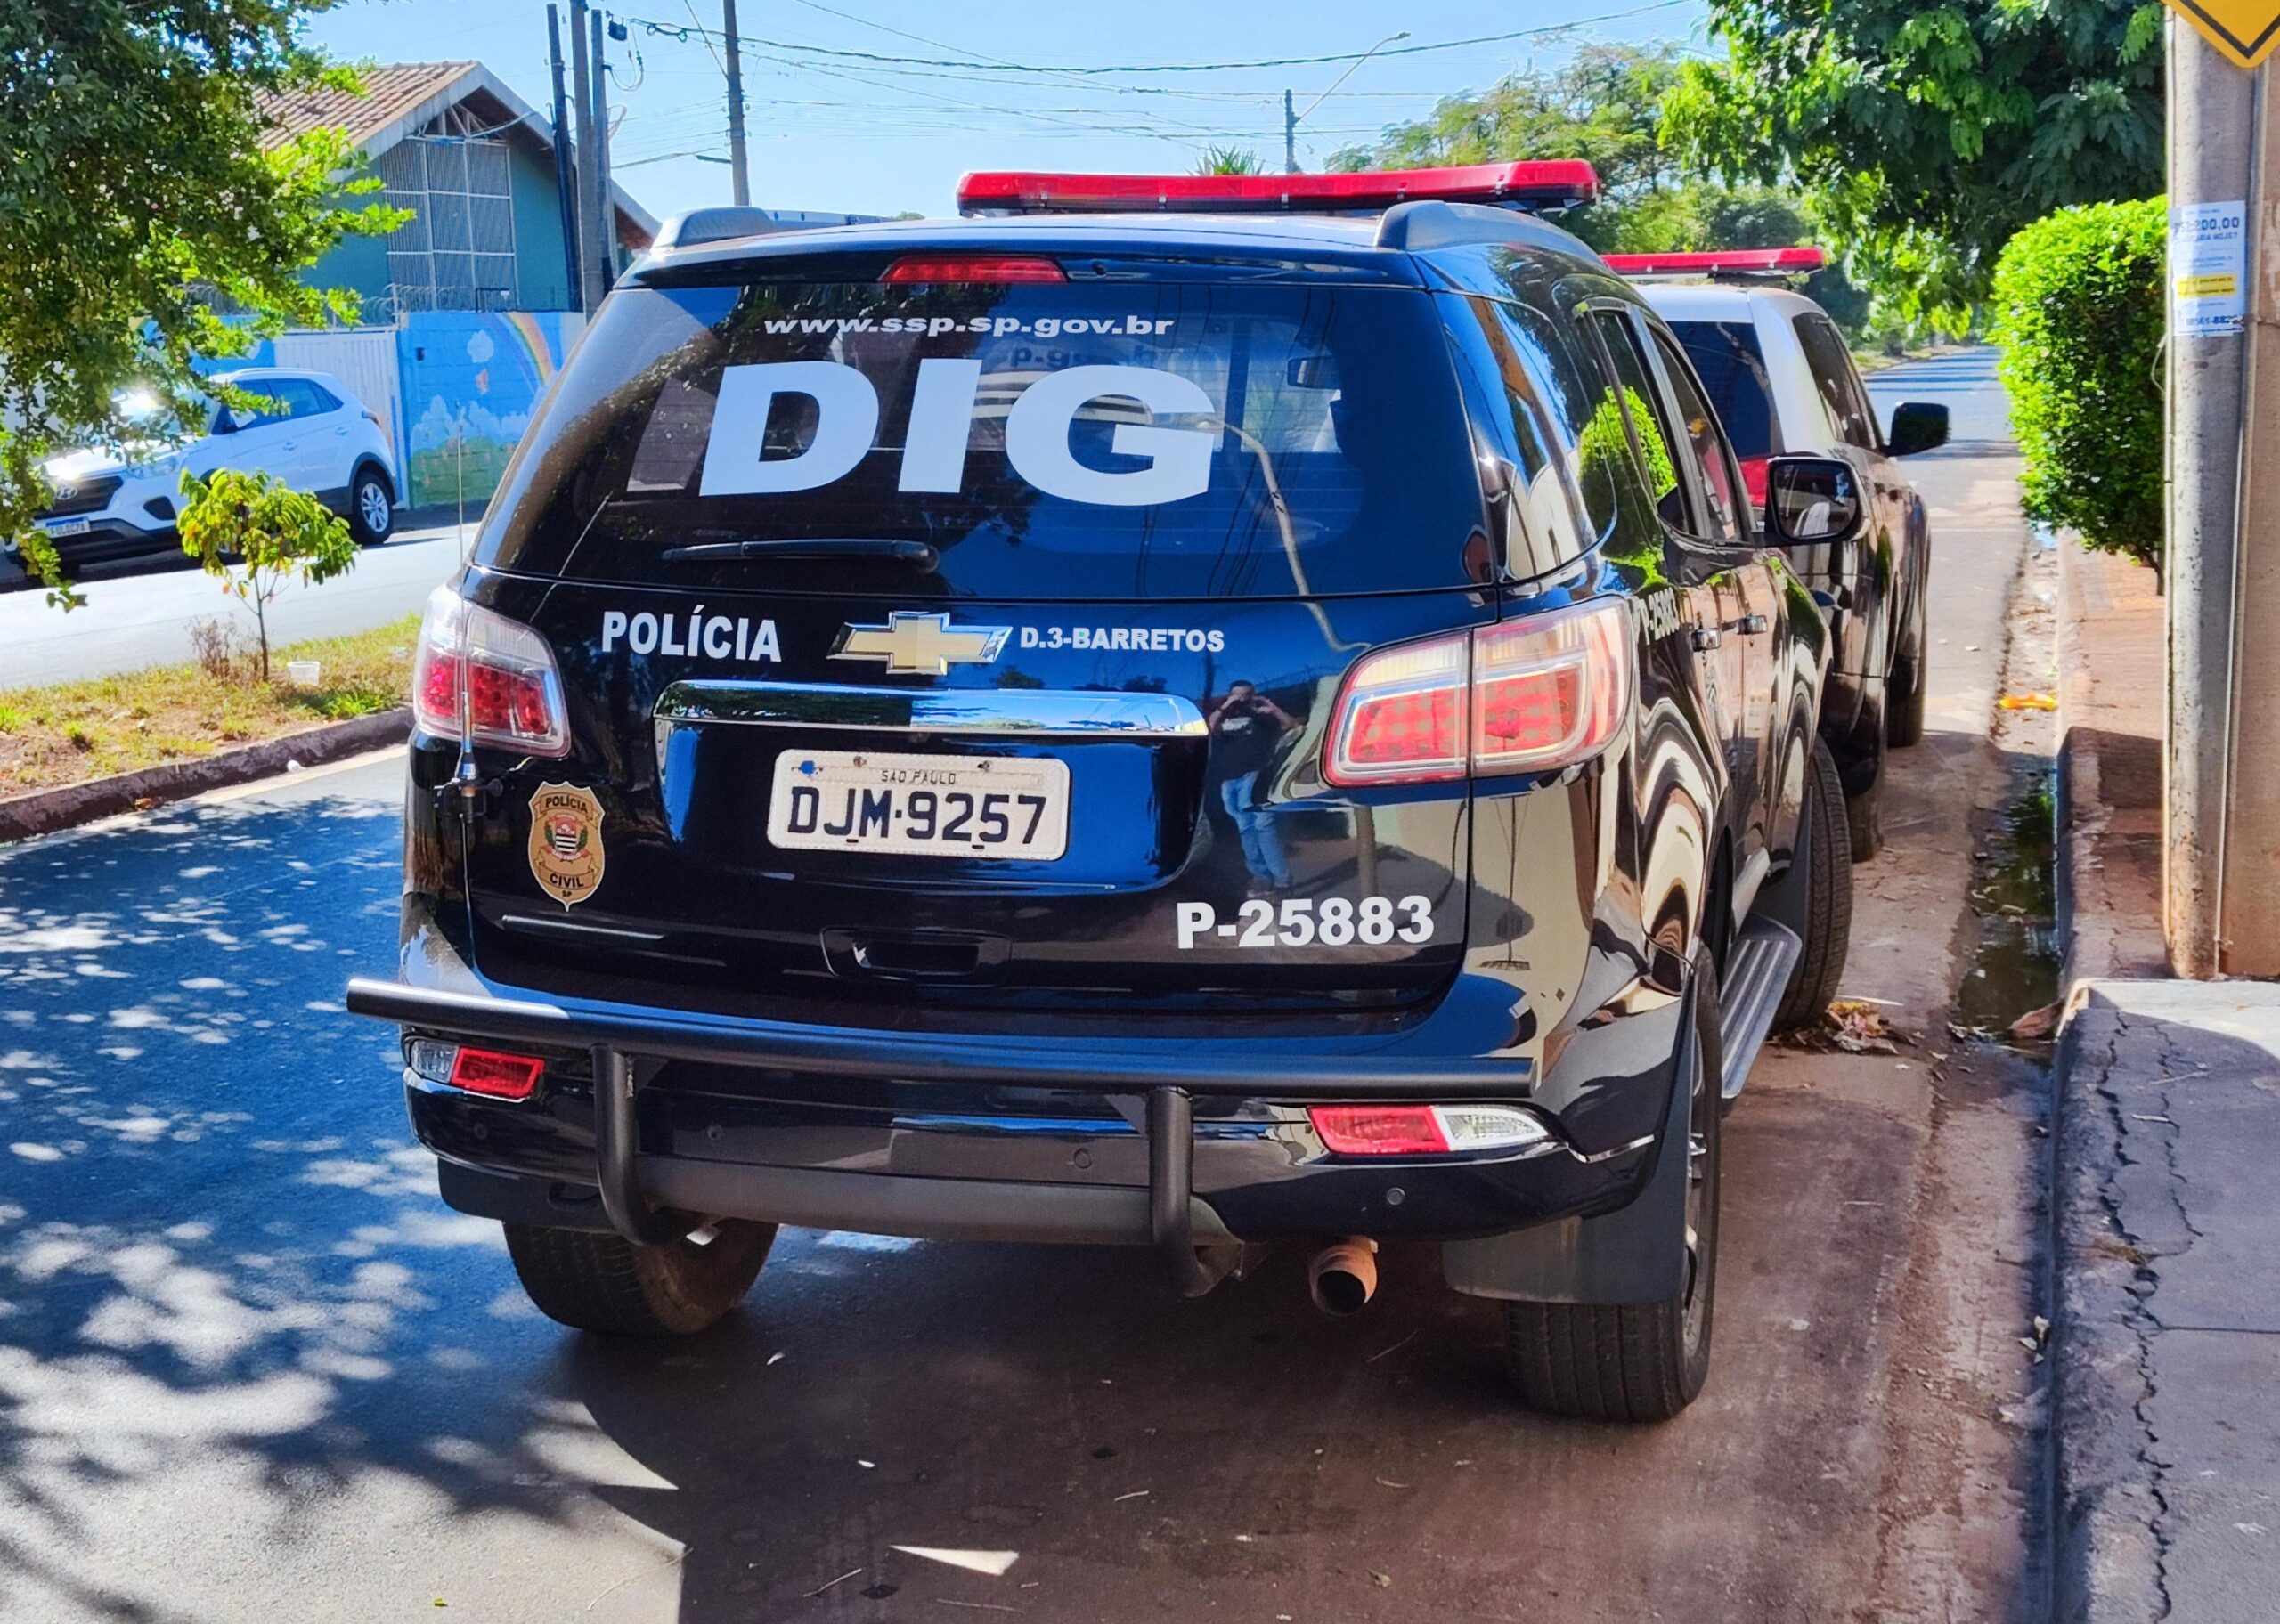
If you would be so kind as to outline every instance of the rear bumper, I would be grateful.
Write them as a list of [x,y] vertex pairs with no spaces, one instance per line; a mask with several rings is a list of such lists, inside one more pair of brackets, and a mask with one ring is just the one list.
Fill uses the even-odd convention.
[[[408,1108],[418,1137],[444,1161],[443,1194],[459,1209],[513,1222],[613,1230],[646,1244],[676,1236],[698,1214],[924,1238],[1153,1246],[1184,1290],[1204,1290],[1247,1242],[1282,1236],[1485,1237],[1624,1208],[1646,1183],[1665,1134],[1689,1000],[1641,978],[1622,982],[1568,1033],[1551,1069],[1496,1042],[1514,1028],[1510,984],[1459,983],[1437,1019],[1402,1035],[1371,1037],[1049,1037],[851,1028],[555,997],[485,983],[431,929],[409,933],[401,982],[358,979],[347,988],[348,1009],[416,1034],[548,1055],[548,1082],[525,1102],[483,1098],[405,1073]],[[1309,1103],[1501,1101],[1532,1108],[1554,1133],[1525,1149],[1413,1159],[1331,1156],[1306,1120]]]

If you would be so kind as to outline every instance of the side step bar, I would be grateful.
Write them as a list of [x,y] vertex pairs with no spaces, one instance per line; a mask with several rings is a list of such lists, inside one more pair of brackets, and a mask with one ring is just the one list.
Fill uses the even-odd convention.
[[1738,1096],[1765,1040],[1803,947],[1799,937],[1786,925],[1756,914],[1746,922],[1734,941],[1721,990],[1722,1098],[1729,1102]]

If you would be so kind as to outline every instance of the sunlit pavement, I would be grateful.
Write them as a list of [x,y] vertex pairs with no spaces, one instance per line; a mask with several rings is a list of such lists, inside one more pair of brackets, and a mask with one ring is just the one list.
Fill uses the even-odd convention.
[[[1943,1073],[1932,1059],[1956,983],[1974,834],[2008,770],[1985,737],[2021,543],[2006,460],[1968,450],[1920,466],[1940,524],[1933,732],[1894,784],[1889,856],[1863,869],[1847,987],[1933,1041],[1896,1056],[1769,1053],[1730,1123],[1715,1363],[1703,1400],[1671,1425],[1625,1431],[1546,1421],[1515,1410],[1497,1369],[1494,1308],[1444,1292],[1429,1250],[1389,1248],[1379,1301],[1339,1322],[1306,1307],[1296,1249],[1195,1303],[1176,1301],[1143,1252],[945,1246],[787,1232],[746,1308],[681,1345],[612,1345],[562,1332],[525,1306],[491,1226],[450,1214],[404,1125],[393,1035],[340,1012],[341,981],[393,962],[401,769],[394,760],[351,765],[0,853],[0,1619],[216,1624],[334,1620],[894,1620],[1015,1612],[1034,1619],[1999,1619],[2027,1587],[2033,1370],[2016,1338],[2031,1313],[2037,1088],[1992,1060]],[[894,1547],[975,1552],[995,1577]]]
[[[0,591],[0,689],[77,680],[192,660],[190,628],[198,620],[218,619],[250,642],[252,614],[225,596],[221,583],[182,561],[147,572],[110,576],[84,583],[86,605],[69,612],[52,608],[36,588]],[[268,613],[274,644],[362,632],[415,613],[436,587],[457,570],[462,555],[462,533],[455,527],[403,531],[383,546],[362,549],[351,572],[314,588],[288,584]]]

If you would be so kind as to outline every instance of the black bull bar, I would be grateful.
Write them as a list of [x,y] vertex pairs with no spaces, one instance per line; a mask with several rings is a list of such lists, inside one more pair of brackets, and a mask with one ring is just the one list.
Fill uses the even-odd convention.
[[1198,1040],[1173,1044],[1159,1040],[1120,1043],[886,1032],[521,1000],[437,990],[358,977],[346,986],[347,1011],[430,1035],[589,1053],[594,1079],[597,1190],[613,1229],[633,1244],[659,1245],[686,1234],[688,1223],[653,1206],[641,1190],[637,1162],[636,1058],[739,1065],[800,1075],[1068,1089],[1144,1098],[1149,1146],[1149,1238],[1184,1295],[1201,1295],[1226,1271],[1198,1254],[1192,1214],[1194,1097],[1201,1095],[1310,1102],[1410,1100],[1509,1100],[1528,1092],[1533,1068],[1521,1057],[1424,1055],[1388,1047],[1376,1052]]

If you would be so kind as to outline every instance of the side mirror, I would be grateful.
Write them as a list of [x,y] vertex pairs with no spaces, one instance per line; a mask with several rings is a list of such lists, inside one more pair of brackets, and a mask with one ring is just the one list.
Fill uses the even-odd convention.
[[1848,540],[1861,530],[1864,514],[1858,484],[1852,466],[1839,459],[1808,456],[1777,456],[1767,461],[1767,500],[1764,508],[1768,543],[1779,547],[1830,544]]
[[1889,454],[1898,458],[1932,450],[1948,443],[1950,432],[1950,409],[1944,405],[1925,402],[1901,402],[1894,408],[1888,441]]

